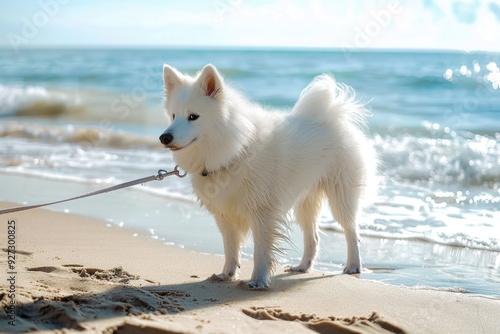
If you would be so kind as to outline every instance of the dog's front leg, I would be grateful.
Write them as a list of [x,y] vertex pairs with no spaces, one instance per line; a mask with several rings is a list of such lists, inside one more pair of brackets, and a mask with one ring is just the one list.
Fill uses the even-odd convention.
[[220,214],[222,215],[216,215],[216,221],[223,238],[225,258],[224,266],[221,274],[213,275],[212,278],[219,281],[234,281],[237,277],[238,271],[240,264],[240,248],[242,243],[246,237],[249,229],[248,225],[234,217],[230,217]]
[[252,289],[264,289],[268,288],[271,282],[271,276],[275,263],[275,256],[273,252],[276,248],[276,243],[279,229],[278,224],[277,214],[266,212],[268,210],[264,210],[256,217],[255,217],[251,225],[254,243],[254,266],[251,280],[244,283],[247,288]]

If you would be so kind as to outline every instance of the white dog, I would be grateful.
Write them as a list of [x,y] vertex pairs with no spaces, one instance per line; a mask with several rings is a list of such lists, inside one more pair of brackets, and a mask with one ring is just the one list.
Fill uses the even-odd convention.
[[375,189],[377,161],[376,153],[362,131],[367,111],[355,100],[351,88],[339,84],[329,75],[318,76],[302,92],[298,101],[290,112],[267,110],[251,101],[225,83],[214,65],[207,65],[194,77],[182,74],[171,66],[164,65],[164,78],[167,111],[171,124],[160,137],[160,141],[173,152],[173,157],[180,167],[191,174],[194,191],[201,202],[214,216],[223,237],[225,256],[225,263],[221,274],[214,276],[218,280],[235,281],[240,263],[240,247],[251,229],[254,243],[254,266],[251,280],[245,283],[249,288],[258,289],[268,288],[275,263],[275,252],[279,251],[278,240],[283,239],[287,212],[293,208],[298,222],[304,233],[304,253],[301,263],[288,269],[295,272],[306,272],[311,269],[318,250],[318,231],[317,220],[323,198],[327,198],[335,218],[341,225],[345,233],[348,254],[344,273],[351,274],[361,272],[361,261],[358,242],[357,218],[363,203]]

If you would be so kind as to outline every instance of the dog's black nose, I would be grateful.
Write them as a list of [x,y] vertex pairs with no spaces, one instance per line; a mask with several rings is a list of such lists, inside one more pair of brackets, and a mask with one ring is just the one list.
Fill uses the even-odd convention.
[[170,133],[163,133],[159,138],[160,142],[165,145],[166,145],[170,144],[173,140],[173,135]]

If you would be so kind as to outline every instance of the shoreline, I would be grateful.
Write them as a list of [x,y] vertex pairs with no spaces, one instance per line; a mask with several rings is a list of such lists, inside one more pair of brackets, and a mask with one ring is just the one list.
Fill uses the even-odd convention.
[[[161,333],[206,333],[210,332],[233,333],[236,327],[243,333],[262,331],[273,333],[284,332],[311,333],[312,324],[318,321],[311,318],[304,324],[281,320],[272,321],[259,319],[306,319],[305,314],[314,314],[340,332],[350,326],[361,332],[388,333],[400,329],[410,333],[473,332],[481,328],[487,333],[493,333],[498,327],[497,315],[500,310],[500,299],[445,291],[399,287],[359,278],[316,271],[306,274],[289,274],[278,268],[271,290],[265,291],[249,291],[238,288],[238,281],[229,283],[213,282],[207,279],[222,268],[223,258],[163,244],[160,240],[134,235],[133,230],[109,226],[101,220],[40,209],[1,216],[4,222],[13,218],[16,222],[17,278],[16,293],[17,325],[14,331],[33,329],[59,330],[63,328],[101,332],[114,328]],[[247,279],[251,276],[251,261],[243,260],[240,278]],[[2,273],[6,273],[7,253],[3,250]],[[2,307],[7,301],[6,286],[2,284]],[[8,240],[2,237],[0,248],[6,248]],[[13,331],[2,321],[0,330]],[[13,203],[1,203],[1,208],[12,207]],[[352,324],[347,326],[344,318],[349,318]]]
[[[495,266],[499,252],[484,250],[478,250],[396,238],[388,239],[376,237],[363,236],[361,249],[365,267],[364,278],[399,286],[417,287],[421,286],[500,297],[500,292],[495,293],[496,285],[500,280],[498,273],[489,269]],[[131,188],[47,207],[51,211],[66,212],[104,221],[109,226],[135,230],[138,236],[152,238],[177,247],[190,249],[197,252],[223,255],[221,236],[210,214],[192,203],[173,200],[143,191],[138,186]],[[107,184],[68,182],[31,176],[0,173],[0,182],[4,187],[4,192],[0,196],[0,201],[16,201],[31,205],[78,195],[104,188]],[[344,234],[339,231],[321,230],[320,254],[315,269],[337,274],[342,272],[342,265],[346,255]],[[300,261],[303,244],[301,231],[297,224],[292,223],[290,231],[291,244],[283,244],[287,252],[279,260],[282,267]],[[251,259],[252,246],[250,241],[242,249],[244,259]]]

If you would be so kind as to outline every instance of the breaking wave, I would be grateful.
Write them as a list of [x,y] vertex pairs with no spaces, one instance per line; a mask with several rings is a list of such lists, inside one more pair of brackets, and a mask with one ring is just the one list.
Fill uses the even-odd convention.
[[383,172],[386,177],[401,180],[447,184],[484,185],[497,188],[500,184],[500,133],[490,135],[476,134],[469,132],[455,132],[448,128],[443,128],[438,124],[424,123],[424,127],[419,129],[420,133],[409,133],[381,135],[377,134],[373,136],[374,143],[382,157],[384,168]]
[[[376,134],[371,136],[376,148],[381,155],[383,166],[381,173],[386,179],[392,180],[421,183],[470,185],[485,186],[492,188],[500,188],[500,133],[489,135],[466,132],[459,133],[435,124],[426,123],[423,127],[412,133],[390,134]],[[66,143],[89,147],[103,147],[121,149],[145,149],[152,150],[161,149],[156,136],[147,136],[95,126],[77,126],[71,125],[61,126],[37,124],[30,124],[13,121],[0,125],[0,137],[22,138],[31,140],[35,139],[39,143]]]
[[62,126],[45,125],[37,124],[29,125],[25,123],[12,122],[8,122],[0,126],[0,137],[8,137],[30,139],[35,139],[40,143],[64,143],[77,144],[82,146],[91,147],[126,148],[160,148],[161,146],[156,138],[137,135],[126,132],[112,130],[105,127],[93,126],[86,127],[70,125]]
[[76,93],[72,95],[70,93],[61,91],[50,91],[43,87],[35,86],[10,86],[0,85],[0,116],[55,116],[68,113],[78,112],[81,108],[81,102],[79,97]]

